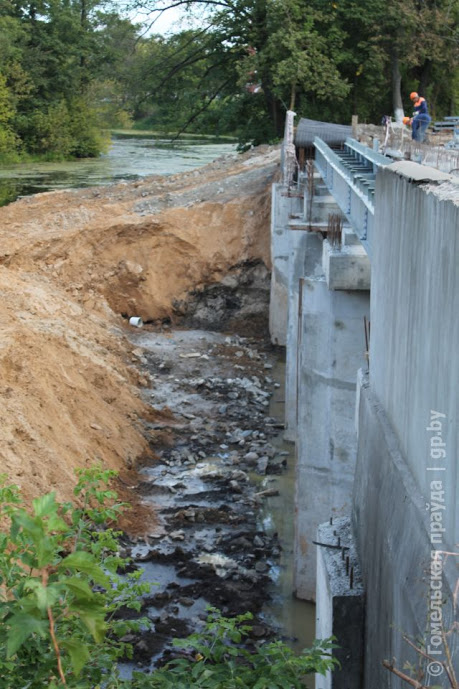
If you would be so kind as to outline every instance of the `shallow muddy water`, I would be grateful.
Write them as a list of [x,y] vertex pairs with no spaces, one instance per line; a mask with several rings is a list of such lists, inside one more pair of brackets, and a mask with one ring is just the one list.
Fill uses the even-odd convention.
[[[280,495],[267,497],[260,510],[259,519],[266,533],[277,532],[282,548],[279,564],[273,572],[273,582],[269,590],[272,598],[264,606],[264,611],[268,620],[273,620],[282,629],[282,636],[292,647],[298,651],[311,646],[315,636],[315,605],[295,598],[293,594],[293,558],[295,474],[296,470],[294,444],[284,441],[282,431],[271,443],[286,454],[286,470],[279,475],[267,479],[270,488],[278,489]],[[285,364],[284,357],[278,354],[271,376],[281,386],[274,391],[270,404],[270,415],[280,421],[284,421],[285,395]]]
[[[206,616],[206,606],[213,605],[229,616],[250,610],[254,614],[252,643],[260,639],[281,638],[298,650],[310,645],[314,637],[314,606],[296,600],[292,595],[294,447],[283,442],[280,428],[283,417],[283,364],[277,351],[265,340],[199,330],[156,332],[150,326],[142,331],[131,331],[130,337],[140,364],[150,377],[151,386],[144,391],[145,400],[155,409],[172,411],[175,419],[150,424],[152,447],[159,456],[158,462],[143,469],[139,491],[145,501],[153,505],[159,517],[159,527],[150,531],[147,524],[145,536],[130,551],[138,566],[144,568],[143,580],[158,584],[144,600],[144,612],[152,622],[149,634],[134,645],[134,660],[146,670],[152,669],[158,660],[169,658],[171,637],[185,636],[199,628]],[[133,666],[123,666],[123,672],[129,673]]]
[[151,175],[165,175],[177,173],[200,167],[223,155],[236,153],[236,145],[231,143],[218,143],[214,140],[184,138],[173,143],[168,140],[146,135],[138,136],[129,136],[113,135],[111,145],[108,153],[97,158],[63,162],[37,163],[27,163],[0,166],[0,206],[11,202],[22,196],[60,189],[98,186],[123,181],[130,181]]

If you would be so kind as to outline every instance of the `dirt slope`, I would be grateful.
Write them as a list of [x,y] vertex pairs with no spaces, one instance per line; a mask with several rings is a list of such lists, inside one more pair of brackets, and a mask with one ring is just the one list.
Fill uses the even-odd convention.
[[[140,420],[150,413],[139,400],[138,385],[143,383],[135,366],[136,358],[123,334],[128,326],[120,314],[141,316],[146,320],[170,316],[173,299],[186,300],[189,290],[220,280],[232,266],[246,260],[259,259],[269,266],[269,228],[270,186],[278,170],[279,150],[265,147],[235,159],[225,158],[195,172],[94,189],[43,194],[21,200],[0,210],[0,318],[3,326],[0,341],[0,470],[21,486],[29,498],[53,486],[63,498],[71,494],[74,467],[92,463],[98,459],[111,468],[133,467],[137,458],[150,448]],[[125,471],[125,482],[133,480]]]

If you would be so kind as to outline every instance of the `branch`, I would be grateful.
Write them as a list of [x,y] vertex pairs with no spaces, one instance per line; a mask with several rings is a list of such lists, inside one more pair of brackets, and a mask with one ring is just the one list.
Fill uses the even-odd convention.
[[404,641],[410,646],[419,654],[430,661],[438,663],[443,667],[448,677],[450,684],[453,689],[457,689],[458,686],[454,671],[451,660],[450,650],[446,638],[444,630],[442,630],[442,637],[447,659],[447,662],[436,659],[424,652],[420,647],[415,645],[407,636],[403,636]]
[[[61,659],[61,655],[60,650],[55,633],[55,628],[53,615],[52,610],[49,605],[47,609],[48,621],[49,619],[50,634],[52,641],[57,661],[58,672],[63,685],[66,687],[67,685],[65,676],[63,670]],[[45,588],[48,582],[48,571],[44,570],[42,573],[42,583]]]
[[431,656],[430,656],[425,652],[420,647],[415,645],[407,636],[403,635],[403,637],[402,637],[406,643],[410,646],[419,654],[428,660],[432,662],[438,662],[442,664],[444,664],[439,661]]
[[62,666],[60,650],[58,644],[55,634],[54,625],[54,621],[52,611],[50,607],[47,608],[50,629],[50,633],[52,640],[57,660],[58,672],[61,679],[63,685],[67,687],[66,679],[63,670]]
[[209,74],[215,69],[223,65],[230,63],[234,56],[230,56],[214,64],[210,65],[202,76],[198,86],[198,88],[200,88],[205,80],[206,80]]
[[[163,77],[159,83],[154,86],[155,92],[164,86],[170,78],[176,74],[181,69],[197,63],[205,59],[208,55],[199,55],[193,60],[186,58],[180,63],[176,65]],[[153,95],[153,92],[148,92],[136,102],[140,104],[144,102]]]
[[453,664],[450,650],[448,642],[446,638],[446,634],[444,629],[442,629],[442,637],[445,650],[445,653],[447,660],[446,664],[444,664],[445,669],[452,687],[455,689],[457,689],[458,685]]
[[[189,6],[193,4],[207,5],[211,5],[223,7],[227,7],[234,10],[233,4],[224,0],[175,0],[169,4],[164,7],[154,7],[148,10],[151,14],[157,13],[161,13],[168,10],[183,6]],[[134,4],[134,9],[145,7],[143,2],[138,2]]]
[[390,663],[386,660],[382,661],[382,665],[387,669],[400,678],[411,685],[415,689],[430,689],[425,685],[403,673],[394,667],[393,663]]
[[201,113],[205,111],[220,93],[222,89],[230,83],[231,83],[232,79],[229,79],[219,86],[217,90],[204,105],[189,118],[185,124],[177,133],[172,140],[172,142],[177,140],[180,136],[187,128]]

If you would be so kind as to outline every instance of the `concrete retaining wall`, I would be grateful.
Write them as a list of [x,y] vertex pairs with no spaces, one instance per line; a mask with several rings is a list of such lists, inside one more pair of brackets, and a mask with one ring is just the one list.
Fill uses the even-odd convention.
[[[439,185],[415,183],[387,167],[378,173],[376,192],[375,242],[372,260],[370,375],[360,377],[358,400],[358,451],[354,493],[353,523],[367,595],[366,612],[365,689],[402,687],[401,682],[381,666],[382,660],[396,658],[400,670],[406,661],[419,663],[419,658],[402,639],[403,635],[429,643],[432,611],[431,564],[434,551],[453,551],[458,540],[457,449],[458,435],[457,400],[459,325],[459,296],[457,270],[459,263],[459,184],[442,181]],[[453,592],[457,581],[457,558],[440,554],[443,576],[441,580],[441,614],[443,627],[446,631],[451,625]],[[426,684],[449,686],[444,673],[437,678],[426,675]],[[425,168],[419,172],[423,180],[430,175]]]
[[430,435],[425,429],[430,425],[431,410],[446,414],[442,420],[441,437],[447,448],[447,460],[435,463],[445,467],[444,476],[448,512],[446,516],[447,531],[451,544],[459,541],[457,487],[458,425],[459,337],[459,183],[456,187],[454,204],[454,186],[449,197],[441,192],[443,185],[420,186],[393,172],[389,167],[378,174],[376,189],[377,199],[375,222],[378,230],[374,240],[375,251],[372,263],[371,337],[370,350],[370,379],[373,392],[377,395],[399,440],[402,452],[423,494],[427,496],[432,473],[427,471]]

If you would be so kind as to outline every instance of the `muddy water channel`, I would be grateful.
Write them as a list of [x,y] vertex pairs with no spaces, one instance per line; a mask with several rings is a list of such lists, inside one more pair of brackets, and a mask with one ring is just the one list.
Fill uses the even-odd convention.
[[266,340],[198,330],[155,331],[149,326],[141,330],[131,330],[130,339],[135,346],[134,355],[149,377],[152,385],[143,391],[149,404],[163,413],[161,422],[150,424],[151,444],[158,457],[157,463],[143,468],[139,490],[144,500],[153,505],[161,521],[153,530],[145,525],[145,536],[127,547],[137,565],[144,570],[143,579],[155,584],[144,600],[142,612],[152,624],[134,643],[134,662],[147,670],[171,656],[171,638],[185,636],[199,628],[206,616],[206,607],[211,605],[230,615],[250,610],[254,615],[251,643],[276,636],[301,649],[310,644],[314,635],[312,606],[293,599],[291,577],[293,525],[293,467],[292,447],[282,442],[283,395],[282,366],[279,355]]

